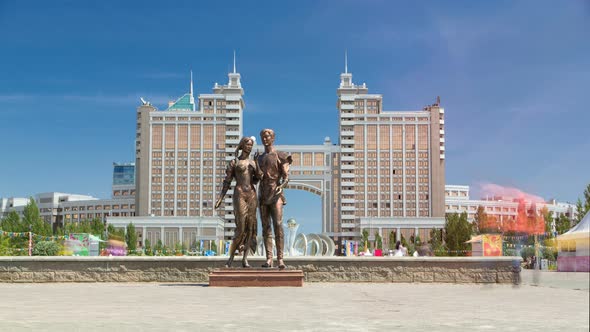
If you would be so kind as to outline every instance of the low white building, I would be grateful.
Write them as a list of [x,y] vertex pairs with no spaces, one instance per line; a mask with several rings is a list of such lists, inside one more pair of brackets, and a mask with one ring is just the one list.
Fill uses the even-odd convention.
[[[127,217],[135,215],[135,198],[121,198],[99,199],[91,196],[56,192],[48,192],[34,195],[33,197],[39,209],[41,217],[54,227],[63,226],[64,222],[77,222],[97,218],[105,221],[108,216],[118,216]],[[29,203],[29,199],[13,197],[11,198],[4,198],[0,200],[0,218],[7,216],[11,211],[15,211],[22,217],[25,206]]]
[[[518,199],[513,198],[496,196],[478,200],[470,198],[469,194],[470,190],[469,186],[455,185],[445,185],[445,207],[446,213],[461,213],[466,212],[469,221],[473,222],[476,213],[479,206],[482,206],[488,216],[492,216],[501,222],[505,220],[514,219],[517,217],[517,211],[519,203]],[[541,203],[536,203],[537,214],[545,207],[552,213],[554,218],[564,215],[571,220],[577,215],[576,208],[574,204],[559,202],[555,200]],[[532,202],[525,201],[527,210],[530,209]]]
[[135,226],[138,237],[138,247],[142,247],[145,243],[146,239],[150,241],[152,248],[160,239],[163,245],[173,248],[175,244],[179,242],[189,247],[194,243],[198,243],[202,240],[207,242],[213,241],[216,243],[224,239],[225,219],[218,217],[168,217],[159,216],[155,217],[107,217],[107,224],[111,225],[118,229],[124,229],[127,225],[131,223]]

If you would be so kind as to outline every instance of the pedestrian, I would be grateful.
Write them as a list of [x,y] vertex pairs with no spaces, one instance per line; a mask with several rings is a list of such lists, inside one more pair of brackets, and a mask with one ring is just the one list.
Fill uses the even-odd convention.
[[403,246],[400,241],[397,241],[396,244],[395,249],[396,247],[395,253],[394,251],[394,256],[398,257],[405,256],[407,252],[407,249],[404,247]]

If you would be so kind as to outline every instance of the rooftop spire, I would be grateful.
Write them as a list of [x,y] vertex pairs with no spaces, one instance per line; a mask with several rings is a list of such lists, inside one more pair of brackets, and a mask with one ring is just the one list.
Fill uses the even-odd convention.
[[234,49],[233,58],[233,72],[235,75],[236,71],[236,53]]
[[190,71],[190,93],[192,97],[193,94],[193,74],[191,69]]
[[348,73],[347,58],[347,50],[345,50],[345,73]]

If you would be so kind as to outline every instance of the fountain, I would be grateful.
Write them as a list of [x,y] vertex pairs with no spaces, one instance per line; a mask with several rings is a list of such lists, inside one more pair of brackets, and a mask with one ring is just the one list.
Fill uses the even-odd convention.
[[[284,254],[291,257],[300,256],[334,256],[336,247],[333,240],[325,234],[309,234],[297,233],[299,226],[294,218],[289,218],[285,226],[285,245]],[[264,248],[262,238],[261,236],[257,236],[257,250],[255,254],[257,256],[264,256]]]

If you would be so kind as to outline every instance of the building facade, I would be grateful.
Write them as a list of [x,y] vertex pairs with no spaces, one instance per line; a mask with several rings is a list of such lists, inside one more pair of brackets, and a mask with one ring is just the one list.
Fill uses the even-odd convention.
[[[135,200],[132,198],[123,198],[99,199],[91,196],[56,192],[36,193],[33,197],[39,209],[41,218],[45,221],[51,224],[53,228],[62,227],[68,222],[78,222],[98,218],[104,221],[110,216],[131,217],[135,215]],[[5,217],[12,211],[16,212],[22,217],[25,206],[29,203],[29,199],[23,198],[9,198],[2,199],[3,205],[0,211],[0,217]]]
[[398,240],[403,233],[407,237],[418,232],[422,238],[427,238],[430,229],[444,227],[445,140],[444,133],[444,111],[438,99],[436,103],[416,111],[384,111],[382,107],[382,94],[369,94],[366,84],[357,85],[352,82],[352,75],[346,68],[340,77],[337,106],[339,111],[340,149],[338,174],[335,178],[337,217],[343,237],[358,237],[360,229],[369,229],[369,235],[378,231],[382,237],[395,230]]
[[135,163],[113,163],[113,173],[112,192],[111,199],[135,199]]
[[[242,111],[244,107],[243,92],[240,81],[240,74],[235,71],[229,74],[229,81],[227,85],[215,84],[212,94],[201,94],[196,104],[191,80],[190,92],[170,104],[167,110],[161,111],[146,103],[137,109],[136,169],[136,216],[220,217],[224,219],[226,208],[214,209],[218,186],[224,177],[226,162],[234,158],[235,150],[242,135]],[[228,215],[227,220],[233,220],[233,216]]]
[[[368,93],[366,85],[355,85],[352,81],[352,74],[346,69],[340,78],[340,85],[337,90],[340,133],[338,144],[334,144],[327,138],[323,145],[283,145],[276,148],[292,153],[293,159],[289,188],[309,191],[322,197],[322,230],[332,236],[336,243],[360,237],[362,229],[370,228],[370,233],[379,232],[384,235],[391,230],[396,230],[399,238],[405,232],[407,237],[420,231],[425,233],[434,227],[444,227],[444,109],[437,103],[415,111],[392,112],[382,111],[382,96]],[[235,150],[243,133],[244,91],[235,67],[226,85],[214,85],[212,94],[200,94],[195,101],[192,80],[189,93],[169,104],[167,110],[159,110],[145,101],[137,110],[136,168],[136,215],[144,217],[217,217],[225,221],[225,238],[230,239],[233,234],[234,223],[231,189],[227,194],[222,208],[215,210],[214,206],[224,175],[226,164],[235,157]]]
[[[445,186],[445,111],[438,98],[435,103],[418,110],[402,111],[384,111],[382,94],[370,94],[366,84],[356,85],[346,65],[337,90],[339,136],[336,145],[327,137],[321,145],[280,145],[276,148],[294,156],[288,188],[308,191],[322,197],[322,229],[338,246],[345,240],[359,240],[363,230],[368,229],[371,238],[378,232],[387,246],[389,232],[395,231],[398,238],[418,235],[427,241],[431,229],[445,227],[445,213],[466,211],[471,221],[479,205],[484,206],[487,214],[497,216],[500,221],[516,214],[517,202],[501,200],[469,200],[469,186]],[[244,90],[235,65],[225,85],[215,83],[211,93],[194,96],[192,74],[189,92],[169,104],[165,110],[159,110],[144,99],[137,110],[135,163],[113,163],[112,198],[100,200],[90,196],[55,193],[45,193],[34,196],[44,219],[54,225],[101,217],[119,228],[131,222],[137,225],[143,238],[158,240],[170,245],[178,241],[190,244],[194,236],[230,240],[235,229],[231,188],[227,193],[221,208],[214,209],[228,162],[235,158],[235,150],[243,134]],[[2,199],[0,213],[5,214],[12,209],[22,212],[27,199]],[[564,213],[571,219],[576,209],[570,204],[554,202],[545,206],[556,214]],[[199,224],[216,231],[198,232]]]
[[[503,197],[497,196],[484,198],[478,200],[470,198],[470,187],[461,185],[447,185],[445,188],[445,209],[447,213],[466,213],[470,222],[474,221],[475,215],[479,206],[484,208],[486,215],[493,217],[501,223],[507,220],[513,220],[517,218],[518,214],[518,207],[520,199],[517,197]],[[564,215],[571,220],[576,217],[577,213],[575,204],[559,202],[553,199],[546,202],[535,202],[536,212],[538,215],[544,207],[549,211],[553,213],[554,218]],[[531,208],[532,202],[525,200],[525,204],[527,211]]]

